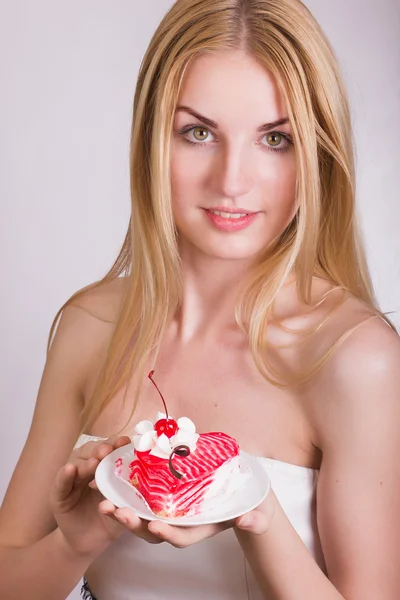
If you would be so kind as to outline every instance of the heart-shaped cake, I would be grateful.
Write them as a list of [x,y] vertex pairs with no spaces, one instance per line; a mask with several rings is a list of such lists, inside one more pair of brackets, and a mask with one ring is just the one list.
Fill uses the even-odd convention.
[[133,459],[124,465],[122,459],[116,460],[116,474],[135,487],[152,511],[159,516],[171,518],[197,514],[215,506],[216,501],[226,499],[249,476],[241,471],[239,451],[239,445],[235,439],[223,432],[214,432],[198,434],[193,422],[185,417],[175,420],[168,416],[165,402],[162,395],[152,378],[153,372],[148,375],[159,392],[164,404],[166,415],[160,414],[155,424],[150,421],[142,421],[136,425],[133,440],[134,450]]

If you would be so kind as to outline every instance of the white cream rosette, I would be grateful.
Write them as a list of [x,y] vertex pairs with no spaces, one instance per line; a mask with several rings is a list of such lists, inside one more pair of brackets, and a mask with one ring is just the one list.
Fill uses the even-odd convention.
[[[175,448],[180,445],[185,445],[189,447],[191,452],[195,451],[197,441],[200,435],[196,433],[195,423],[186,417],[182,417],[177,420],[178,430],[176,434],[169,439],[164,433],[159,437],[154,427],[153,421],[145,420],[138,423],[134,429],[135,433],[132,439],[135,449],[140,452],[150,451],[150,454],[162,458],[168,459]],[[162,413],[158,413],[157,421],[166,418],[166,414]]]

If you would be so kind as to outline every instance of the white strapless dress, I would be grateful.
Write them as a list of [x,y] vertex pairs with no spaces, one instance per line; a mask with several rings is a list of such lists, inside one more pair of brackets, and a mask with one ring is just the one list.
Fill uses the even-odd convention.
[[[214,600],[264,600],[233,531],[229,530],[186,549],[177,549],[167,544],[150,544],[127,532],[92,563],[85,574],[91,591],[97,600],[188,600],[204,600],[208,598]],[[316,485],[319,471],[267,458],[257,458],[269,474],[272,487],[289,520],[323,571],[325,567],[316,524]],[[102,439],[82,434],[77,443],[76,448],[88,441]]]

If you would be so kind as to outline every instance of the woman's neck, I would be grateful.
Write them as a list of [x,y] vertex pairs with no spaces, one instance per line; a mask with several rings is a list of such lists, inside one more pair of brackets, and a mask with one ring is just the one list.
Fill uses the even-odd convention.
[[175,319],[175,334],[183,342],[199,337],[204,338],[212,336],[217,332],[228,328],[237,327],[235,319],[235,309],[239,288],[249,271],[249,261],[215,259],[211,257],[203,256],[189,259],[186,257],[182,257],[183,275],[182,303]]

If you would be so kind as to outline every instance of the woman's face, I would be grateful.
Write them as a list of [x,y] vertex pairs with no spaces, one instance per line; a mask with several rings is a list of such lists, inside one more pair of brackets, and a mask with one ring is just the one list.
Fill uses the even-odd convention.
[[200,252],[209,256],[227,259],[251,259],[285,229],[295,215],[295,194],[296,176],[295,155],[284,101],[273,77],[252,58],[241,52],[223,52],[198,57],[186,71],[176,110],[171,148],[171,175],[174,218],[178,229],[181,249],[184,253]]

